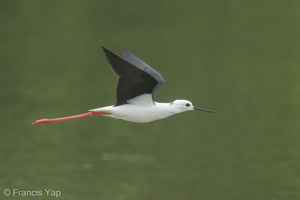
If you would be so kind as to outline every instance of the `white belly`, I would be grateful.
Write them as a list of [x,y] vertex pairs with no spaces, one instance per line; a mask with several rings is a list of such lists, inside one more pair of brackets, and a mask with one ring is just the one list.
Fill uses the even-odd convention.
[[174,113],[167,112],[169,111],[161,108],[157,108],[159,107],[158,105],[148,106],[147,107],[129,104],[124,105],[115,107],[113,114],[111,117],[128,121],[139,123],[145,123],[168,117]]
[[111,117],[117,119],[139,123],[145,123],[168,117],[174,114],[176,114],[175,113],[171,111],[167,103],[158,103],[156,102],[154,106],[154,104],[145,106],[146,105],[140,105],[126,104],[118,106],[108,106],[90,110],[90,111],[97,112],[105,112],[112,113],[109,115],[102,115],[104,116]]

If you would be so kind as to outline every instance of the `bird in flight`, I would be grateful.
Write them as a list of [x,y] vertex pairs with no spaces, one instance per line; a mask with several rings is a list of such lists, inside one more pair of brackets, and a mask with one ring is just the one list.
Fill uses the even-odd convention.
[[138,123],[145,123],[165,118],[175,114],[182,113],[182,112],[195,110],[209,112],[216,112],[214,111],[195,107],[189,100],[178,100],[168,103],[160,103],[155,101],[157,90],[163,85],[164,81],[163,77],[155,70],[143,61],[126,49],[123,49],[124,58],[121,58],[105,48],[102,47],[105,54],[114,72],[118,78],[118,84],[116,92],[116,96],[117,100],[115,105],[108,106],[92,109],[87,113],[66,117],[50,119],[40,119],[31,124],[36,124],[47,123],[78,118],[99,115],[110,117]]

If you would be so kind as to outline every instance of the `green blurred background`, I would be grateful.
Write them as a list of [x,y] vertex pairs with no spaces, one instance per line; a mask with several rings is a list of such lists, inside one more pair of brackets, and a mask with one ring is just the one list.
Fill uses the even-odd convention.
[[[300,199],[300,123],[299,116],[300,84],[299,80],[300,46],[300,1],[266,0],[261,1],[241,0],[154,1],[90,1],[80,1],[0,0],[1,33],[0,37],[1,77],[0,152],[0,199],[55,199],[44,192],[42,197],[12,195],[5,197],[1,192],[6,188],[13,189],[38,190],[51,189],[62,191],[60,199],[147,200],[194,200],[198,199],[213,200],[265,200]],[[146,124],[137,124],[98,116],[48,124],[30,125],[35,119],[61,117],[85,112],[89,109],[114,104],[116,80],[101,49],[102,45],[121,56],[121,47],[127,48],[161,73],[165,79],[165,85],[157,92],[157,101],[169,102],[179,98],[190,99],[195,106],[216,110],[216,114],[189,112]]]

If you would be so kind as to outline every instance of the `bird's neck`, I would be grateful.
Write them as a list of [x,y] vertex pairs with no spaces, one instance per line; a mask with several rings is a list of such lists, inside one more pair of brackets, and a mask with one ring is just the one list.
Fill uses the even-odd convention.
[[175,114],[180,113],[180,111],[176,109],[174,109],[174,107],[169,103],[163,103],[155,102],[155,107],[156,105],[159,109],[161,111],[167,115],[170,116]]

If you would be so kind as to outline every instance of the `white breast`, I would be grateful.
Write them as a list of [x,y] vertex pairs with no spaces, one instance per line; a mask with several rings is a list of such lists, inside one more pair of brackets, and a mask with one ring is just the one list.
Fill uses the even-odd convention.
[[156,102],[150,106],[142,106],[130,104],[121,105],[121,106],[114,107],[112,113],[114,114],[111,117],[128,121],[139,123],[145,123],[164,118],[168,117],[176,113],[174,113],[170,111],[168,104],[162,103],[156,103]]

